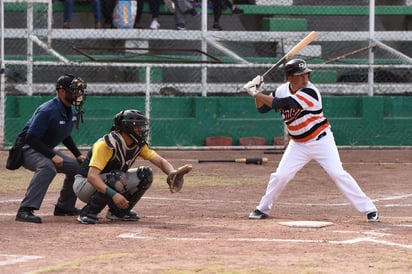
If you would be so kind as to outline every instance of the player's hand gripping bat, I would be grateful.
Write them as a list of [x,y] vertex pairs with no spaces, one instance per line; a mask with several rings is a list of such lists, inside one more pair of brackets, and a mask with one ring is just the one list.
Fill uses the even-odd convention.
[[226,162],[239,163],[252,164],[261,165],[268,162],[268,158],[236,158],[238,159],[224,160],[198,160],[198,163],[215,162]]

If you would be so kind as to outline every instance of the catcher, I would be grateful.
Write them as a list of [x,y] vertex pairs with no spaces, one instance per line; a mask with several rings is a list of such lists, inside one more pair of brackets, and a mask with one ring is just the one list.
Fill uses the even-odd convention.
[[110,132],[95,142],[81,166],[80,173],[76,175],[73,187],[74,191],[80,200],[86,203],[79,214],[78,221],[83,224],[96,224],[98,220],[98,214],[108,205],[106,218],[111,220],[136,221],[141,218],[132,209],[151,186],[153,179],[153,173],[150,167],[142,166],[135,168],[131,168],[138,156],[149,161],[168,175],[167,182],[172,193],[179,192],[183,186],[185,174],[191,171],[192,165],[186,165],[175,170],[171,163],[149,148],[147,143],[148,121],[144,114],[137,110],[124,110],[114,116],[114,123]]

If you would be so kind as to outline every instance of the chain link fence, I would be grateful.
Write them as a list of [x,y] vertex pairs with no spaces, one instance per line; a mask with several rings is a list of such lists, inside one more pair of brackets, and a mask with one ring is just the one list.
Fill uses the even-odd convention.
[[[324,95],[410,95],[412,91],[411,84],[412,52],[412,1],[343,1],[277,0],[235,1],[236,6],[244,12],[240,14],[232,14],[230,7],[224,6],[220,21],[223,31],[213,30],[214,16],[211,2],[191,1],[192,6],[199,12],[198,16],[184,15],[187,30],[180,31],[175,29],[176,17],[162,1],[160,8],[160,29],[154,30],[149,28],[152,17],[149,6],[145,2],[143,15],[136,28],[126,29],[108,27],[97,30],[91,1],[77,1],[74,10],[71,30],[63,28],[64,2],[47,0],[16,1],[2,0],[1,87],[2,122],[4,119],[5,97],[13,95],[53,95],[56,78],[62,74],[71,73],[80,76],[88,82],[88,95],[233,96],[243,96],[242,85],[258,74],[262,74],[311,31],[318,31],[318,38],[296,56],[305,58],[314,71],[311,76]],[[285,80],[281,69],[266,77],[265,84],[267,90],[272,90]]]
[[[198,95],[236,93],[242,92],[238,85],[257,74],[261,74],[310,31],[315,30],[319,32],[319,38],[302,51],[299,56],[307,59],[308,63],[319,70],[313,76],[313,82],[331,84],[336,88],[326,88],[325,93],[365,93],[364,86],[357,90],[345,88],[347,83],[366,83],[371,62],[376,66],[374,82],[379,84],[375,90],[379,93],[409,92],[404,88],[394,90],[381,83],[409,83],[411,78],[409,67],[411,63],[411,35],[409,31],[410,11],[407,1],[397,1],[400,6],[393,6],[396,1],[388,1],[391,5],[374,7],[379,12],[375,19],[376,32],[369,32],[370,24],[368,1],[340,1],[340,7],[330,1],[317,1],[316,6],[310,1],[260,1],[253,5],[238,4],[244,9],[244,14],[238,16],[223,14],[221,21],[230,23],[234,30],[218,32],[214,31],[201,31],[202,17],[190,18],[193,30],[179,31],[172,30],[174,16],[165,12],[159,17],[164,28],[154,31],[147,29],[93,29],[93,15],[89,9],[76,11],[72,17],[79,19],[79,29],[62,29],[62,11],[52,8],[62,2],[38,1],[5,1],[4,17],[6,77],[8,85],[7,92],[35,94],[51,90],[43,85],[53,84],[58,75],[69,70],[83,76],[94,87],[93,92],[104,94],[121,92],[134,94],[145,91],[145,69],[151,68],[151,81],[154,85],[152,92],[158,93],[168,88],[175,92]],[[273,73],[268,82],[278,83],[283,80],[283,73]],[[213,15],[209,7],[206,22],[210,28]],[[310,4],[311,9],[301,15],[298,8]],[[289,16],[282,15],[281,8],[289,8]],[[399,7],[389,11],[389,15],[378,15],[391,7]],[[266,7],[263,15],[253,8]],[[150,20],[150,14],[145,13],[143,18]],[[75,5],[90,6],[89,2]],[[200,12],[202,7],[194,5]],[[370,59],[371,52],[374,59]],[[275,6],[280,4],[288,6]]]

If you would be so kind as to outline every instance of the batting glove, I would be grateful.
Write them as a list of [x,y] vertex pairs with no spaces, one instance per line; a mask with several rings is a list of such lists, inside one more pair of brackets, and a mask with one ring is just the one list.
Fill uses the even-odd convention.
[[252,81],[256,86],[260,86],[263,82],[263,77],[259,75],[257,75]]
[[263,77],[259,75],[258,75],[251,81],[250,81],[244,85],[244,89],[250,96],[254,97],[259,93],[263,91]]

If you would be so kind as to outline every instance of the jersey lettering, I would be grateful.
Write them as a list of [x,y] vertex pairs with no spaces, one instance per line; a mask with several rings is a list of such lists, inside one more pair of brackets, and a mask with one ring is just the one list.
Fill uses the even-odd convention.
[[290,108],[292,109],[282,110],[281,112],[283,119],[285,122],[287,124],[291,122],[297,118],[300,114],[302,110],[303,109],[295,108]]
[[305,142],[317,137],[325,128],[329,127],[329,124],[327,120],[323,115],[321,98],[317,89],[309,82],[306,88],[299,90],[294,94],[291,94],[289,88],[289,83],[285,83],[278,88],[275,93],[275,96],[279,98],[285,98],[290,97],[296,101],[302,108],[298,108],[282,109],[281,111],[282,117],[287,127],[289,135],[291,138],[298,142]]

